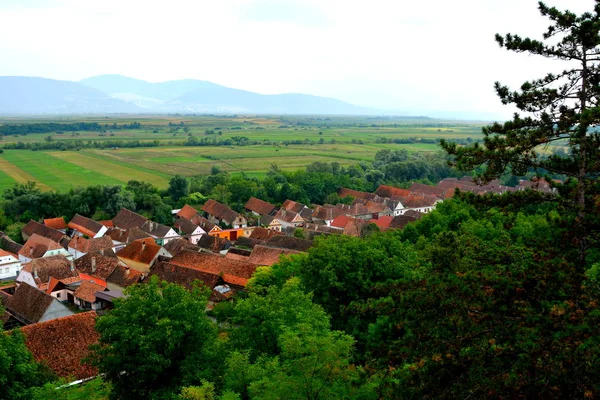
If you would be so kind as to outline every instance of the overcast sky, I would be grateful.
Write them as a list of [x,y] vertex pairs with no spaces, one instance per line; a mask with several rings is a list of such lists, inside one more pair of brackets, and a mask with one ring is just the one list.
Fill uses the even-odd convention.
[[[193,78],[266,94],[294,92],[334,97],[362,106],[403,111],[426,110],[467,111],[508,115],[513,111],[499,103],[492,88],[495,80],[518,86],[525,79],[539,77],[550,68],[561,67],[558,61],[549,62],[521,54],[512,54],[499,48],[494,40],[494,34],[508,32],[540,37],[547,24],[537,10],[537,1],[531,0],[296,0],[0,0],[0,75],[36,76],[68,80],[77,80],[100,74],[114,73],[151,81]],[[549,0],[548,4],[578,12],[592,9],[594,0]]]

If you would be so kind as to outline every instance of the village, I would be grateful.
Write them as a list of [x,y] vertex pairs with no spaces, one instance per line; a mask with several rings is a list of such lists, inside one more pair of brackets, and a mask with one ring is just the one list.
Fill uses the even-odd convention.
[[198,210],[188,205],[173,211],[173,225],[168,226],[154,222],[141,215],[123,208],[112,220],[96,221],[77,214],[67,223],[63,217],[27,222],[21,233],[24,245],[19,244],[0,231],[0,303],[5,310],[0,320],[6,330],[21,328],[26,338],[26,344],[38,361],[44,361],[59,377],[85,379],[96,375],[97,371],[81,362],[88,354],[88,346],[97,342],[98,335],[94,328],[95,317],[111,309],[115,300],[125,297],[124,290],[129,286],[143,282],[153,276],[189,288],[198,280],[211,290],[208,308],[219,302],[231,301],[237,292],[243,291],[256,269],[273,265],[283,256],[305,253],[309,250],[315,237],[322,235],[345,235],[361,237],[375,230],[401,229],[430,212],[442,201],[453,196],[457,190],[478,194],[497,193],[529,189],[552,193],[551,185],[542,179],[522,182],[516,187],[503,186],[497,181],[478,186],[471,178],[447,178],[432,186],[416,183],[405,189],[382,185],[372,194],[340,187],[337,193],[344,203],[311,206],[288,200],[279,207],[254,197],[245,204],[245,213],[237,213],[226,205],[210,199]]

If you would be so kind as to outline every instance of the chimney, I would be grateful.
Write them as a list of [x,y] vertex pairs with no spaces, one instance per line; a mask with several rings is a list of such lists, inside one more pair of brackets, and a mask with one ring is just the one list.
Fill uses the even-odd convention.
[[144,239],[142,242],[142,251],[143,251],[145,250],[146,242]]
[[96,257],[92,257],[91,260],[91,272],[94,273],[95,273],[96,269]]
[[130,272],[130,269],[127,265],[125,272],[125,276],[129,276]]
[[34,268],[33,270],[34,278],[37,279],[38,279],[38,275],[37,268]]
[[70,261],[70,269],[71,271],[75,271],[74,264],[74,262],[72,258]]
[[32,256],[33,254],[33,246],[31,245],[29,249],[29,255]]

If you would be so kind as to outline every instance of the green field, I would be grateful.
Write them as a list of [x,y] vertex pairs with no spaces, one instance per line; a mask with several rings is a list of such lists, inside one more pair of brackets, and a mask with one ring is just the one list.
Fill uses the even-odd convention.
[[[84,148],[78,151],[55,151],[6,150],[0,156],[0,191],[18,182],[35,181],[45,190],[67,190],[74,187],[95,184],[122,184],[134,179],[150,182],[162,188],[167,187],[170,176],[178,174],[189,176],[209,173],[213,165],[218,164],[224,170],[234,174],[243,172],[250,176],[262,176],[273,163],[283,170],[296,170],[316,161],[337,162],[345,166],[373,159],[377,151],[384,149],[403,149],[413,152],[427,152],[440,151],[437,143],[382,144],[381,138],[459,139],[480,138],[482,123],[400,118],[296,117],[142,116],[121,116],[95,117],[83,116],[57,118],[0,118],[0,124],[95,122],[108,127],[105,132],[65,132],[61,134],[54,132],[2,137],[0,145],[18,142],[45,142],[50,135],[52,141],[81,140],[159,140],[160,147],[147,147],[108,149]],[[205,131],[217,129],[222,134],[209,136],[220,139],[242,136],[254,141],[269,141],[269,145],[188,147],[179,145],[191,135],[199,138],[206,137]],[[135,121],[143,124],[140,129],[112,129],[114,123],[118,125]],[[285,140],[307,140],[312,144],[284,144]]]

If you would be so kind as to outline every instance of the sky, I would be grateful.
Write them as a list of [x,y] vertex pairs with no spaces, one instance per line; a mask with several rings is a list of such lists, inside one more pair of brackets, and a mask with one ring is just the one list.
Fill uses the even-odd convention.
[[[482,116],[509,117],[514,110],[499,103],[493,88],[495,80],[517,88],[525,80],[540,77],[547,72],[561,70],[561,63],[523,54],[514,54],[500,48],[494,41],[494,33],[511,33],[540,38],[548,23],[539,14],[536,0],[361,0],[0,0],[0,75],[33,76],[74,81],[101,74],[120,74],[154,82],[179,79],[200,79],[231,87],[267,94],[295,92],[337,98],[357,105],[408,114],[445,113],[469,113]],[[580,13],[592,9],[594,0],[548,0],[548,4]]]

